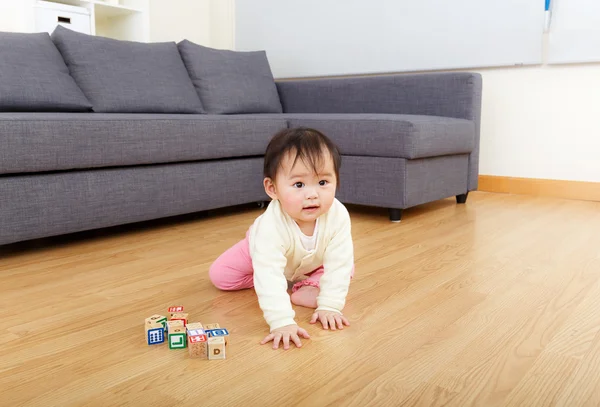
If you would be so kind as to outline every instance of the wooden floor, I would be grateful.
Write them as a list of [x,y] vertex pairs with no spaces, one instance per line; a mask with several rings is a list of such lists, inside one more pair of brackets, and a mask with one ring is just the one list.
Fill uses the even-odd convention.
[[[457,205],[450,199],[406,210],[401,224],[389,223],[385,210],[351,207],[356,254],[356,271],[345,312],[353,325],[343,331],[329,332],[308,324],[310,310],[297,308],[297,320],[312,336],[301,349],[277,350],[257,344],[267,332],[253,291],[222,293],[211,286],[206,271],[216,256],[243,237],[248,225],[262,210],[247,207],[205,215],[27,243],[0,248],[0,307],[4,319],[0,333],[0,406],[213,406],[232,405],[255,406],[403,406],[600,406],[600,203],[474,192],[466,205]],[[154,313],[165,313],[168,305],[184,305],[192,320],[204,323],[218,322],[231,332],[226,361],[206,361],[188,358],[186,350],[169,350],[167,345],[147,346],[144,340],[143,320]]]

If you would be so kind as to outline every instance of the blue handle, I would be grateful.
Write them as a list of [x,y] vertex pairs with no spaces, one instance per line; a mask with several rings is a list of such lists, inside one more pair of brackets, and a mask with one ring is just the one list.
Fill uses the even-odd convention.
[[545,11],[548,11],[550,8],[551,0],[545,0]]

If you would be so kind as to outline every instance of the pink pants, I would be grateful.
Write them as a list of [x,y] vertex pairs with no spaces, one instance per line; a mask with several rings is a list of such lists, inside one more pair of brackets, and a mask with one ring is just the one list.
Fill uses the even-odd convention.
[[[209,270],[209,277],[212,283],[218,288],[222,290],[237,290],[251,288],[254,286],[253,281],[253,272],[252,261],[249,252],[249,240],[247,234],[245,238],[220,255],[211,266]],[[310,273],[308,278],[294,284],[292,288],[292,292],[297,291],[301,286],[307,285],[319,287],[319,281],[324,271],[323,266],[319,267]],[[351,274],[354,275],[354,268]]]

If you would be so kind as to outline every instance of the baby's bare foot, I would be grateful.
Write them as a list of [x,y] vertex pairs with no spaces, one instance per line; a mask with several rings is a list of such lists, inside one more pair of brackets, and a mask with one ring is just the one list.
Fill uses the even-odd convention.
[[295,292],[291,294],[291,299],[292,303],[296,305],[314,309],[317,308],[317,303],[316,299],[319,292],[319,288],[311,286],[303,286]]

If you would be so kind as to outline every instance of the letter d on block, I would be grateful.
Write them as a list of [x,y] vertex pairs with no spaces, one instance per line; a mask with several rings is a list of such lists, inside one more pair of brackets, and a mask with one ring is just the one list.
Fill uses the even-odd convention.
[[225,351],[225,342],[224,337],[208,337],[209,356],[209,360],[224,359],[226,358]]

